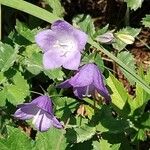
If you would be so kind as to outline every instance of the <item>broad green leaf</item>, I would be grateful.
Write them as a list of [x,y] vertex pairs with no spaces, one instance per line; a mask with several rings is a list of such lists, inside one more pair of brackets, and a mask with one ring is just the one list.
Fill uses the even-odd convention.
[[52,13],[56,15],[56,16],[63,17],[63,16],[65,12],[64,8],[61,6],[61,4],[60,0],[44,0],[45,2],[49,4],[49,5],[52,9]]
[[124,119],[118,117],[114,118],[112,115],[112,112],[110,108],[106,106],[104,106],[100,109],[99,113],[95,114],[95,117],[94,115],[91,121],[92,126],[95,126],[97,131],[101,132],[105,132],[109,131],[109,133],[117,134],[118,133],[123,133],[126,128],[129,128],[129,124],[126,120],[122,120]]
[[112,104],[121,110],[123,110],[123,109],[130,98],[127,92],[123,86],[123,84],[116,79],[111,73],[107,79],[107,85],[111,88],[112,94],[111,92]]
[[101,138],[100,142],[96,141],[93,141],[93,145],[92,143],[93,146],[93,150],[119,150],[121,144],[120,143],[118,144],[111,144],[107,142],[109,141],[102,139]]
[[41,51],[39,47],[35,44],[30,44],[32,45],[26,46],[25,52],[24,50],[23,55],[24,57],[23,58],[22,65],[24,65],[26,69],[30,72],[35,75],[39,74],[42,70],[43,71],[42,56],[43,55],[39,52]]
[[115,40],[113,44],[113,47],[118,50],[120,51],[124,49],[127,44],[132,44],[134,42],[134,38],[138,35],[141,29],[137,29],[129,27],[127,27],[122,29],[116,33],[115,34],[116,39]]
[[88,34],[88,35],[93,36],[95,32],[95,29],[94,24],[90,15],[86,15],[82,14],[84,15],[79,15],[74,18],[73,21],[73,25],[78,28],[79,28]]
[[0,141],[1,150],[27,150],[32,149],[33,146],[32,146],[33,141],[22,131],[20,129],[9,126],[7,126],[8,134],[7,138],[3,139],[5,138],[1,138]]
[[67,148],[67,143],[66,139],[64,135],[65,134],[65,130],[61,129],[52,128],[50,129],[46,132],[38,132],[36,138],[36,150],[65,150],[66,146]]
[[23,23],[18,20],[16,20],[16,24],[15,28],[20,35],[21,35],[28,40],[33,43],[35,40],[35,36],[37,32],[37,29],[31,30]]
[[12,80],[12,84],[10,84],[4,88],[8,89],[7,90],[7,98],[12,104],[16,105],[23,102],[26,97],[30,94],[29,90],[29,86],[27,82],[21,74],[20,72],[15,72],[17,73],[13,76]]
[[91,127],[87,125],[85,125],[83,126],[77,127],[68,129],[66,133],[66,136],[68,140],[69,141],[73,143],[77,143],[86,141],[90,139],[94,136],[96,132],[96,128],[95,127]]
[[[56,109],[56,114],[59,118],[66,119],[71,116],[69,115],[74,112],[77,108],[78,103],[76,99],[65,97],[54,97],[53,100],[54,105],[55,103]],[[61,118],[64,117],[66,118]]]
[[126,3],[127,1],[127,7],[132,8],[130,9],[136,10],[141,7],[144,0],[125,0]]
[[[130,52],[126,51],[121,51],[123,52],[118,53],[117,57],[123,62],[125,63],[123,64],[125,64],[136,73],[136,69],[135,71],[136,67],[135,64],[135,60],[133,56]],[[135,82],[133,78],[132,78],[130,74],[129,74],[121,68],[121,69],[123,72],[125,76],[130,82],[131,84],[135,84]]]
[[3,72],[7,71],[13,64],[16,60],[18,51],[17,48],[14,48],[7,44],[2,44],[4,43],[0,42],[0,71]]
[[49,70],[44,70],[45,75],[47,75],[50,79],[54,80],[57,79],[58,81],[62,81],[64,79],[65,75],[61,68],[55,68],[57,69]]
[[[142,89],[144,88],[140,88],[142,87],[138,85],[140,84],[136,84],[136,89],[135,94],[136,96],[132,102],[131,100],[131,103],[132,111],[136,111],[134,110],[138,109],[137,112],[139,112],[140,115],[143,111],[144,112],[145,107],[147,103],[150,98],[150,94],[149,94],[144,90]],[[149,81],[150,75],[150,70],[146,72],[148,73],[146,74],[145,76],[143,71],[142,69],[138,69],[140,70],[138,71],[140,76],[148,83],[150,83],[150,79]]]
[[143,18],[142,21],[143,25],[146,27],[150,27],[150,15],[145,15],[147,16]]
[[4,87],[4,89],[0,90],[0,106],[5,106],[6,102],[7,95],[7,91]]

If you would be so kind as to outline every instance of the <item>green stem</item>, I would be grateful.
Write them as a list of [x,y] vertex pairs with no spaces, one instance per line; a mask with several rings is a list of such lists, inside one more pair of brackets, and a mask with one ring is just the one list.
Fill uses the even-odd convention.
[[14,8],[27,13],[34,16],[39,18],[50,23],[55,21],[56,20],[61,19],[55,15],[44,9],[34,5],[25,1],[21,0],[0,0],[0,4],[10,7]]

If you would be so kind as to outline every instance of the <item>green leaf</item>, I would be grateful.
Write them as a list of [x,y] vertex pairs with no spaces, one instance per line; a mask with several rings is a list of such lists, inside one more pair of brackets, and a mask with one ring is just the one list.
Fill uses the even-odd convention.
[[29,90],[29,86],[27,82],[21,74],[20,72],[15,72],[17,73],[13,76],[12,81],[14,83],[10,84],[3,89],[5,89],[6,87],[7,91],[7,98],[12,104],[16,105],[23,102],[26,97],[30,94]]
[[0,4],[10,7],[17,9],[32,15],[48,22],[52,22],[57,20],[61,18],[58,17],[54,14],[53,14],[48,11],[43,9],[28,2],[21,0],[0,0]]
[[64,135],[65,134],[65,130],[61,129],[52,128],[46,132],[40,133],[42,132],[38,132],[37,136],[36,137],[36,150],[66,150],[64,149],[68,146],[67,145],[66,139]]
[[[142,87],[138,85],[140,84],[136,84],[136,89],[135,94],[136,96],[133,101],[130,102],[132,109],[132,111],[138,110],[137,111],[140,115],[143,111],[144,112],[145,107],[150,97],[150,93],[149,95],[145,90],[142,89],[144,88],[140,88]],[[150,70],[146,72],[148,73],[145,75],[144,76],[144,71],[142,69],[138,69],[140,70],[138,71],[140,76],[148,83],[150,83],[149,76],[150,78]]]
[[65,12],[64,8],[61,6],[60,0],[45,0],[43,1],[47,2],[52,9],[52,13],[56,15],[56,16],[63,17],[63,16]]
[[109,141],[102,139],[101,138],[100,142],[96,141],[93,141],[93,145],[92,143],[93,146],[93,150],[119,150],[121,144],[120,143],[118,144],[111,144],[107,142]]
[[141,29],[137,29],[129,27],[127,27],[122,29],[116,33],[115,34],[115,38],[116,36],[114,43],[112,44],[114,48],[120,51],[124,49],[125,48],[127,44],[132,44],[134,42],[134,38],[138,35]]
[[[136,67],[135,64],[135,60],[133,56],[130,52],[126,51],[121,51],[123,52],[118,53],[117,57],[123,62],[125,62],[123,63],[127,65],[125,66],[127,66],[131,69],[136,73],[136,69],[135,71]],[[123,72],[125,76],[130,82],[131,84],[135,84],[135,82],[132,76],[125,71],[121,68],[120,68]]]
[[33,145],[32,147],[32,143],[33,141],[27,137],[27,136],[24,132],[19,129],[8,126],[7,127],[8,133],[8,137],[6,139],[2,138],[0,140],[0,145],[2,150],[27,150],[32,149]]
[[129,123],[125,120],[121,118],[117,117],[115,119],[112,115],[112,112],[110,108],[107,106],[103,106],[93,117],[91,121],[91,125],[96,127],[96,130],[102,133],[103,132],[105,132],[109,131],[109,133],[113,133],[114,134],[119,133],[123,133],[125,129],[129,127]]
[[66,136],[68,140],[69,141],[73,143],[77,143],[86,141],[90,139],[94,136],[96,132],[96,128],[95,127],[91,127],[87,125],[83,125],[85,126],[75,127],[77,128],[71,128],[67,130]]
[[125,0],[126,3],[127,1],[127,7],[132,8],[130,9],[136,10],[141,7],[144,0]]
[[59,118],[64,119],[66,119],[70,117],[70,114],[74,112],[75,111],[78,104],[77,100],[72,98],[64,97],[54,97],[53,100],[53,102],[56,106],[56,114]]
[[94,35],[95,31],[95,29],[94,24],[90,15],[85,15],[84,14],[76,16],[73,20],[73,25],[76,27],[78,27],[89,35],[92,36]]
[[33,43],[35,40],[35,36],[38,30],[37,29],[31,30],[23,23],[18,20],[16,20],[16,24],[15,28],[20,35],[21,35],[28,40]]
[[142,21],[143,25],[146,27],[150,27],[150,15],[145,15],[147,16],[143,18]]
[[[112,93],[111,96],[112,100],[112,104],[121,110],[123,110],[123,109],[130,98],[128,94],[128,93],[123,86],[123,84],[116,79],[111,73],[107,79],[107,84],[111,89]],[[128,112],[129,110],[126,110],[127,112],[123,112],[126,113],[130,113]]]
[[13,49],[10,45],[6,44],[3,44],[1,41],[0,43],[0,68],[1,72],[4,72],[8,70],[13,64],[16,60],[18,51],[17,48]]
[[54,80],[57,79],[58,81],[62,81],[65,77],[65,75],[63,71],[62,72],[61,68],[55,68],[57,69],[49,70],[44,70],[45,75],[47,75],[50,79]]

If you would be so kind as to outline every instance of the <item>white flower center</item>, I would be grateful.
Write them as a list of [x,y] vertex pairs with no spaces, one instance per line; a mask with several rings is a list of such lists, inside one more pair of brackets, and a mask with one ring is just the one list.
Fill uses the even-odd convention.
[[71,54],[72,54],[72,52],[76,50],[76,44],[74,40],[72,39],[70,39],[66,38],[65,40],[61,39],[62,40],[57,40],[53,47],[56,48],[58,48],[60,55],[60,56],[65,57]]

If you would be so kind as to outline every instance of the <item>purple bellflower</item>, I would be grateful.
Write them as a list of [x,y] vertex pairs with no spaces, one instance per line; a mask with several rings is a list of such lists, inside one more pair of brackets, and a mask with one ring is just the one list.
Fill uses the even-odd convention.
[[30,103],[27,103],[19,105],[19,109],[15,112],[14,117],[15,117],[21,120],[27,120],[33,118],[33,120],[32,122],[36,129],[40,131],[46,131],[51,127],[53,126],[57,128],[62,128],[62,126],[61,124],[56,118],[53,114],[52,105],[51,99],[47,96],[43,96],[45,95],[41,96],[40,96],[35,99]]
[[58,20],[51,25],[51,29],[48,29],[40,32],[36,35],[35,40],[38,46],[42,49],[44,54],[43,59],[43,64],[45,69],[53,69],[62,66],[67,69],[73,70],[77,70],[79,66],[81,57],[81,53],[84,48],[87,41],[87,35],[83,32],[75,28],[71,25],[65,21],[61,20]]
[[108,104],[111,100],[110,96],[106,87],[105,86],[103,79],[103,77],[102,73],[101,73],[96,65],[92,63],[90,63],[81,67],[75,75],[69,79],[58,85],[59,88],[66,88],[73,87],[73,91],[76,96],[81,99],[86,96],[88,97],[93,96],[95,95],[95,91],[96,91],[100,94],[105,98],[105,102]]

